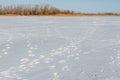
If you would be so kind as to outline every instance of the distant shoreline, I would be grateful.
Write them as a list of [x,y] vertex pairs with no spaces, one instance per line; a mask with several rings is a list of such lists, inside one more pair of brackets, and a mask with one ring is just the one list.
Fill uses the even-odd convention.
[[59,9],[55,7],[48,5],[36,5],[32,6],[22,5],[16,5],[4,6],[0,5],[0,16],[120,16],[120,13],[79,13],[81,12],[78,13],[74,11],[68,10]]
[[120,14],[116,15],[112,15],[102,14],[62,14],[50,15],[17,15],[11,14],[7,14],[5,15],[0,15],[1,16],[65,16],[63,17],[67,16],[65,17],[69,16],[67,17],[72,16],[120,16]]

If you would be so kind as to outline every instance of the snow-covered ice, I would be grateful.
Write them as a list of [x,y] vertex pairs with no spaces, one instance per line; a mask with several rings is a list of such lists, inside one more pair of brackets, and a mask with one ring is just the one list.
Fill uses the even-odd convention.
[[120,17],[46,17],[27,17],[25,16],[21,17],[15,16],[17,17],[9,17],[1,16],[0,19],[0,80],[120,80]]

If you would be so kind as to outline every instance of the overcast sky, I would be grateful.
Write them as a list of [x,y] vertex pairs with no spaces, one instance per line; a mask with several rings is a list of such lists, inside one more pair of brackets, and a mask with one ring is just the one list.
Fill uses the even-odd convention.
[[3,5],[8,4],[49,4],[56,7],[63,9],[68,9],[73,10],[79,12],[93,13],[98,12],[109,12],[120,13],[120,0],[0,0],[0,4],[5,4]]

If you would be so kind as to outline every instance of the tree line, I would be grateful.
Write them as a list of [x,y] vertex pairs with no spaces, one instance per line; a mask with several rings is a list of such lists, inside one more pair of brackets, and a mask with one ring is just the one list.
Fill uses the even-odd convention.
[[48,5],[8,5],[6,6],[0,5],[0,15],[21,15],[22,16],[27,15],[25,16],[34,15],[71,15],[86,16],[100,16],[98,15],[103,16],[105,15],[106,17],[106,15],[111,16],[115,16],[113,15],[117,16],[120,16],[120,14],[114,13],[94,13],[96,14],[92,13],[77,13],[73,11],[69,10],[65,10],[59,9],[55,7]]
[[37,5],[32,6],[28,5],[16,5],[4,6],[0,5],[0,15],[8,15],[12,14],[13,15],[49,15],[64,14],[74,14],[74,11],[66,10],[62,10],[52,6],[48,5],[41,5],[43,6]]

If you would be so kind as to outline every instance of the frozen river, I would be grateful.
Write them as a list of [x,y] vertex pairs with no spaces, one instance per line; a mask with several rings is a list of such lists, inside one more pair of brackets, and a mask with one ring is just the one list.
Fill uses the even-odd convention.
[[120,80],[120,17],[24,17],[26,16],[20,17],[2,17],[1,15],[0,20],[0,80]]

